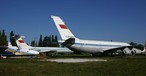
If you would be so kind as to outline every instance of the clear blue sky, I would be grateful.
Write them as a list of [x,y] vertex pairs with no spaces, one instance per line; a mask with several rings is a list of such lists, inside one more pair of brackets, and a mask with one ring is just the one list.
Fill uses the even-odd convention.
[[77,37],[81,39],[105,40],[109,40],[127,42],[131,42],[144,43],[146,40],[146,0],[0,0],[0,30],[5,29],[6,32],[8,36],[10,32],[10,31],[14,31],[15,34],[18,34],[26,36],[25,40],[29,43],[35,38],[38,40],[41,33],[43,36],[54,35],[58,35],[58,36],[60,40],[60,36],[57,30],[53,21],[50,17],[50,15],[55,15],[59,16],[64,20],[66,24],[74,34]]

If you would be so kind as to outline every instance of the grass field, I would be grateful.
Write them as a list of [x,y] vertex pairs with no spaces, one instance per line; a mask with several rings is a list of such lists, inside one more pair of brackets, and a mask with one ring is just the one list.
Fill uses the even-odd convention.
[[[105,62],[94,62],[76,63],[59,63],[44,61],[40,61],[37,59],[0,59],[0,76],[146,76],[146,56],[129,56],[127,57],[95,57],[101,59],[106,59],[109,61]],[[92,58],[91,56],[90,58]]]

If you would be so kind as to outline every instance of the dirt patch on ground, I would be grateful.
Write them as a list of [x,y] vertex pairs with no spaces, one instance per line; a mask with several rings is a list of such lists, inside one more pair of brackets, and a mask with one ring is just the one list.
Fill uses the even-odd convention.
[[60,58],[58,59],[50,59],[40,60],[43,61],[48,61],[62,63],[74,63],[85,62],[89,62],[102,61],[108,61],[104,59],[95,59],[81,58]]

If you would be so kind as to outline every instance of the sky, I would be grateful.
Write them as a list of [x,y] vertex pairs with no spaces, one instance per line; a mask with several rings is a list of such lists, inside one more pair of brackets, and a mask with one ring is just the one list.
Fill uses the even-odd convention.
[[40,35],[46,36],[53,35],[57,35],[59,39],[61,39],[58,31],[55,25],[53,20],[51,19],[51,15],[55,15],[61,17],[70,30],[72,31],[75,36],[81,39],[97,40],[110,41],[110,40],[130,43],[131,42],[142,43],[142,44],[146,42],[146,0],[0,0],[0,30],[4,29],[8,36],[10,32],[10,31],[14,31],[15,35],[16,34],[22,35],[26,37],[26,42],[29,43],[33,40],[35,39],[39,40]]

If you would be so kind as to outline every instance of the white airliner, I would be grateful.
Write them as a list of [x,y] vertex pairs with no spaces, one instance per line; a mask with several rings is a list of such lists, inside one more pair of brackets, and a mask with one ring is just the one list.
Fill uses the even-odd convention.
[[[116,50],[120,50],[120,52],[125,53],[123,54],[128,53],[136,53],[136,52],[128,48],[132,47],[130,45],[130,44],[123,42],[116,42],[106,41],[102,41],[86,40],[82,40],[78,38],[77,39],[69,29],[61,18],[57,16],[51,16],[51,19],[52,17],[58,30],[61,36],[62,40],[63,41],[59,41],[63,43],[61,44],[65,46],[68,48],[73,51],[81,52],[90,53],[93,55],[106,54],[104,53],[119,52]],[[142,51],[143,52],[146,50]]]
[[16,35],[15,37],[16,41],[16,43],[19,49],[22,49],[33,50],[37,52],[39,53],[37,54],[45,52],[48,53],[72,53],[72,51],[67,48],[55,47],[34,47],[27,45],[23,39],[21,39],[25,37],[23,36]]
[[59,53],[72,53],[74,52],[68,49],[68,48],[54,47],[32,47],[26,44],[22,38],[24,38],[24,36],[15,35],[17,36],[15,36],[17,47],[16,46],[12,46],[10,42],[9,41],[8,46],[0,46],[0,58],[4,56],[8,56],[6,57],[11,56],[22,56],[26,55],[24,56],[30,55],[28,56],[33,55],[38,55],[40,53],[45,53],[43,52],[48,53],[56,53],[54,54]]
[[19,49],[18,47],[14,46],[12,46],[10,42],[8,42],[8,46],[1,46],[0,49],[0,55],[3,56],[14,56],[27,55],[38,55],[40,53],[38,52],[33,50],[23,49]]

